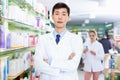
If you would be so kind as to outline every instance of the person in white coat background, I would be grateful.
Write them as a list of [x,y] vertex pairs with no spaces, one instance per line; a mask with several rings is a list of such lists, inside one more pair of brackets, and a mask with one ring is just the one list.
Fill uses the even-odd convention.
[[40,72],[40,80],[78,80],[78,74],[77,70],[80,60],[83,50],[83,45],[81,37],[75,34],[71,33],[66,29],[66,25],[67,23],[70,19],[70,9],[65,3],[59,2],[60,3],[56,3],[53,7],[52,14],[52,18],[54,22],[55,26],[55,30],[53,32],[43,35],[40,36],[38,42],[36,46],[34,58],[35,70],[38,72]]
[[97,41],[97,32],[94,30],[90,30],[89,33],[90,40],[86,41],[84,44],[84,48],[82,57],[84,62],[84,72],[85,70],[84,76],[84,80],[90,80],[92,74],[93,76],[93,80],[98,80],[100,73],[100,71],[103,71],[104,67],[104,65],[102,61],[104,61],[104,53],[105,55],[103,47],[101,43]]

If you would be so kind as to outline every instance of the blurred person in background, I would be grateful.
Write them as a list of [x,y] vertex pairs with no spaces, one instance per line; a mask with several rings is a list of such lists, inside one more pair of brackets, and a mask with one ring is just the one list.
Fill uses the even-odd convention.
[[111,44],[111,49],[109,49],[109,53],[113,53],[111,54],[115,53],[118,53],[119,49],[119,45],[118,44],[115,40],[113,36],[114,35],[109,35],[109,40]]
[[116,47],[119,54],[120,54],[120,42],[116,42]]
[[89,33],[90,40],[86,41],[84,44],[84,48],[82,57],[84,61],[84,72],[85,70],[84,76],[84,80],[90,80],[90,79],[93,74],[93,80],[98,80],[99,76],[101,71],[103,71],[104,67],[103,63],[101,61],[105,60],[104,59],[104,50],[102,44],[98,41],[97,40],[97,32],[94,30],[90,30]]
[[111,46],[112,49],[113,45],[116,45],[115,41],[113,37],[113,35],[109,35],[109,39]]
[[102,43],[104,50],[105,53],[109,53],[109,49],[111,49],[111,44],[109,40],[105,34],[102,39],[101,38],[100,43]]
[[118,53],[118,51],[116,45],[112,44],[114,45],[110,45],[113,47],[110,49],[109,50],[110,55],[111,54]]

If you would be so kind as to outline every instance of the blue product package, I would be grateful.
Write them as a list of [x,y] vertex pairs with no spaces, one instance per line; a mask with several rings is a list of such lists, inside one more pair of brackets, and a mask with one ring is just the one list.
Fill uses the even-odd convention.
[[115,62],[113,58],[112,57],[109,61],[109,67],[110,69],[114,69],[114,65],[116,64],[114,64]]
[[10,32],[7,36],[6,43],[6,49],[9,49],[11,45],[10,42],[11,44],[11,35]]
[[86,47],[87,48],[88,48],[87,44]]
[[0,48],[5,48],[5,33],[2,25],[0,25]]

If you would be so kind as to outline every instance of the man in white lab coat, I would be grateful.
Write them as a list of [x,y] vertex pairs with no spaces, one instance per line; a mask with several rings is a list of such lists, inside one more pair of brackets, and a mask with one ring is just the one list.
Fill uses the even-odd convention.
[[[78,76],[77,69],[79,64],[83,49],[83,45],[81,37],[75,34],[71,33],[68,30],[67,32],[66,25],[67,23],[70,19],[70,10],[68,6],[64,3],[60,3],[62,2],[55,4],[52,11],[52,16],[55,26],[55,30],[51,33],[46,34],[41,36],[40,37],[36,46],[35,55],[34,54],[35,66],[35,70],[39,72],[40,72],[40,80],[78,80]],[[56,37],[57,34],[57,39]]]

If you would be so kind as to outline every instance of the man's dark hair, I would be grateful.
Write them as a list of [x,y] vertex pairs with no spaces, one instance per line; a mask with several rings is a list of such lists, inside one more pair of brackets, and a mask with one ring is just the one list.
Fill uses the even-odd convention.
[[68,17],[70,14],[70,9],[66,4],[62,2],[60,2],[56,3],[53,7],[52,12],[52,14],[54,14],[55,9],[66,8],[68,13]]

